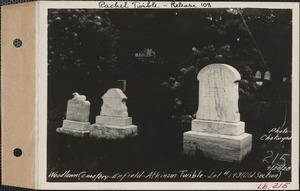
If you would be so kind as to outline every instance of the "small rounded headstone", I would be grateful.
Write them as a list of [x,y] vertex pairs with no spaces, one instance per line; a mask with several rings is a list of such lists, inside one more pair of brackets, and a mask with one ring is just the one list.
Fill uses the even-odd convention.
[[264,75],[264,80],[269,80],[270,82],[271,78],[271,74],[270,71],[266,71]]
[[260,70],[259,72],[258,70],[255,74],[255,78],[257,79],[261,79],[262,78]]

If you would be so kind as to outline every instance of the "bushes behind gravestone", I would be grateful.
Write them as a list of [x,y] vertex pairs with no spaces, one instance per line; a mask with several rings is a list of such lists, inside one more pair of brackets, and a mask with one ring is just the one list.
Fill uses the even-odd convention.
[[[230,60],[230,53],[225,57],[220,56],[213,45],[203,48],[200,52],[197,48],[192,48],[191,62],[179,70],[176,77],[170,77],[160,85],[170,101],[170,107],[172,107],[169,117],[172,118],[180,123],[184,131],[189,130],[190,126],[191,120],[195,118],[195,114],[197,110],[198,102],[198,87],[197,74],[206,65],[214,63],[224,63],[228,62],[239,70],[241,76],[241,80],[239,83],[239,108],[241,115],[241,120],[246,122],[250,128],[250,131],[261,131],[261,129],[269,130],[267,129],[272,127],[272,123],[280,123],[280,121],[274,122],[277,120],[270,121],[271,116],[285,116],[284,112],[273,109],[280,106],[282,101],[275,91],[276,87],[280,86],[280,84],[275,84],[272,82],[266,82],[263,86],[259,86],[256,82],[255,76],[250,66],[235,65],[233,60]],[[219,48],[224,50],[224,46]]]
[[[205,66],[212,63],[225,63],[233,66],[243,75],[240,84],[240,104],[241,116],[248,120],[257,120],[257,116],[263,116],[272,96],[272,92],[267,96],[268,92],[257,87],[251,68],[242,66],[248,65],[252,67],[255,63],[252,58],[257,59],[257,51],[253,44],[247,40],[249,36],[239,15],[229,10],[211,10],[207,12],[194,12],[198,19],[191,19],[190,30],[184,27],[178,31],[176,27],[182,22],[172,11],[145,13],[141,11],[124,12],[120,11],[116,14],[103,10],[98,10],[58,9],[49,11],[49,47],[48,51],[49,59],[48,67],[49,75],[49,103],[53,105],[65,104],[74,91],[87,95],[88,100],[93,104],[91,108],[91,116],[95,116],[101,105],[101,96],[113,85],[120,67],[125,75],[124,79],[128,79],[128,88],[129,106],[132,102],[135,107],[129,107],[138,115],[142,112],[136,106],[148,104],[155,113],[163,108],[157,116],[161,114],[177,121],[185,127],[190,128],[190,122],[196,113],[198,102],[198,90],[197,73]],[[248,15],[247,21],[250,26],[256,26],[255,35],[263,39],[268,39],[264,31],[278,31],[272,29],[277,26],[281,27],[282,23],[274,21],[281,18],[285,18],[282,22],[290,26],[290,16],[282,17],[269,10],[256,10],[255,14],[245,9],[242,13]],[[138,49],[144,46],[156,54],[149,54],[156,59],[144,63],[134,60]],[[173,39],[182,39],[172,46],[168,43],[163,42],[177,42]],[[267,48],[263,51],[270,51],[273,57],[274,49]],[[262,16],[261,19],[255,18],[258,13]],[[185,15],[180,13],[180,18],[185,19]],[[188,53],[188,47],[191,47],[191,54]],[[156,30],[149,30],[149,26],[153,27]],[[269,17],[272,13],[277,17]],[[272,38],[270,42],[277,44]],[[164,20],[161,22],[152,22],[152,21]],[[166,21],[172,21],[170,25]],[[192,35],[197,33],[203,35]],[[118,63],[120,59],[123,63]],[[153,104],[154,100],[158,104]]]
[[[53,110],[61,109],[60,113],[65,112],[67,100],[72,98],[72,93],[76,92],[87,95],[87,99],[93,103],[91,110],[91,116],[95,116],[102,103],[100,98],[113,84],[116,77],[116,72],[117,58],[116,54],[117,44],[119,37],[119,32],[113,23],[108,12],[103,10],[71,9],[50,9],[48,13],[48,37],[48,99],[49,115],[55,116],[55,113],[51,114]],[[92,122],[95,119],[91,118]]]
[[58,89],[61,91],[49,91],[50,97],[68,97],[75,91],[72,88],[76,87],[76,91],[83,93],[92,91],[91,88],[95,89],[104,80],[109,81],[115,78],[115,68],[117,63],[116,48],[117,42],[119,38],[119,32],[109,17],[109,13],[105,11],[80,9],[54,9],[49,11],[48,23],[49,41],[48,56],[48,70],[49,88],[54,89]]
[[181,67],[175,75],[169,78],[160,85],[162,89],[171,101],[170,106],[172,110],[169,117],[173,119],[178,121],[181,125],[186,130],[190,129],[191,120],[195,118],[195,113],[197,112],[198,104],[198,84],[197,75],[200,70],[204,67],[210,64],[215,63],[225,63],[229,64],[232,63],[232,59],[230,50],[230,46],[226,44],[217,48],[213,45],[209,45],[205,46],[200,49],[193,47],[189,59],[184,63],[182,63]]

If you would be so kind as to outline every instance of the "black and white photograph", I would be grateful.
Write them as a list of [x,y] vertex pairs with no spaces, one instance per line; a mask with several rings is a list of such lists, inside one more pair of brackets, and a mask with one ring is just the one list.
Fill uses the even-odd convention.
[[99,1],[94,8],[67,7],[47,9],[47,82],[43,85],[47,89],[46,134],[46,172],[46,183],[102,183],[106,182],[125,183],[188,183],[192,182],[197,183],[256,183],[253,189],[288,189],[292,181],[292,137],[298,139],[298,135],[293,137],[294,128],[292,118],[293,71],[298,60],[293,60],[293,33],[295,21],[292,8],[268,8],[264,6],[243,6],[239,7],[229,3],[227,7],[217,7],[211,3],[166,2],[167,8],[156,2]]

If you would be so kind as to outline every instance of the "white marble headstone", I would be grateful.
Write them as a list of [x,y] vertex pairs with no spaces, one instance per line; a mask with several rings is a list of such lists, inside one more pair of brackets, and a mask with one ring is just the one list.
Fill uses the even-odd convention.
[[258,70],[255,74],[255,78],[257,79],[261,79],[262,77],[261,76],[261,72],[259,71]]
[[197,77],[199,81],[199,101],[198,110],[196,115],[197,119],[206,120],[216,121],[233,122],[240,122],[240,116],[238,108],[238,100],[239,96],[238,91],[238,82],[241,78],[239,72],[234,68],[228,65],[222,64],[212,64],[205,67],[199,72]]
[[103,104],[101,108],[101,112],[100,115],[103,116],[123,117],[128,117],[128,115],[126,103],[127,98],[126,96],[120,89],[116,88],[111,88],[113,89],[110,89],[104,94],[102,98],[103,100]]
[[74,136],[78,136],[82,137],[87,135],[89,134],[91,125],[89,121],[90,107],[90,102],[86,100],[86,96],[85,95],[81,95],[76,92],[74,93],[73,94],[73,98],[68,100],[66,116],[66,118],[63,122],[63,126],[59,128],[56,129],[57,132],[67,134]]
[[73,95],[74,97],[68,101],[67,107],[67,111],[66,118],[67,120],[83,122],[88,122],[89,120],[90,106],[90,102],[88,101],[86,101],[86,96],[82,95],[77,94],[79,93],[74,93]]
[[127,98],[125,94],[121,90],[117,88],[111,88],[102,96],[103,102],[101,109],[100,115],[96,117],[96,123],[92,127],[90,134],[91,137],[95,137],[98,139],[109,139],[113,140],[118,139],[123,139],[136,136],[138,132],[138,129],[136,125],[132,125],[132,118],[128,116],[127,108],[126,103]]
[[238,91],[238,82],[241,78],[237,70],[230,66],[225,64],[212,64],[205,67],[199,72],[197,77],[199,81],[199,105],[196,117],[197,119],[192,120],[192,127],[191,131],[185,132],[183,136],[183,154],[190,156],[195,156],[199,153],[203,154],[203,156],[216,160],[231,162],[241,162],[244,157],[252,150],[252,135],[245,132],[245,123],[240,120],[240,115],[238,109],[238,100],[239,96]]
[[264,75],[264,79],[267,80],[271,80],[271,75],[270,71],[266,71]]

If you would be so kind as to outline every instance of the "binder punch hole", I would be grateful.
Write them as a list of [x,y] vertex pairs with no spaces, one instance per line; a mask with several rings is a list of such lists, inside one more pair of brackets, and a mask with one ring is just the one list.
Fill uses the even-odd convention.
[[16,39],[13,41],[13,45],[17,48],[20,48],[22,45],[22,41],[20,39]]
[[15,157],[20,157],[22,154],[22,150],[19,148],[17,148],[13,150],[13,153]]

